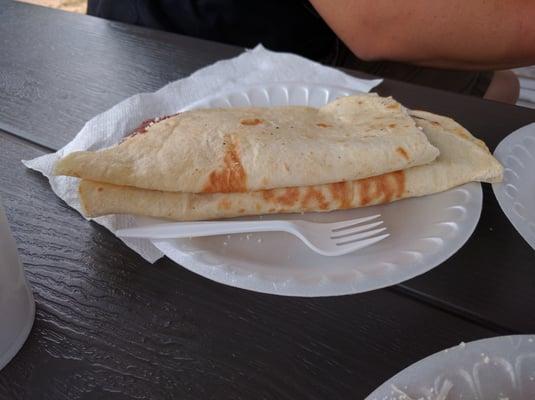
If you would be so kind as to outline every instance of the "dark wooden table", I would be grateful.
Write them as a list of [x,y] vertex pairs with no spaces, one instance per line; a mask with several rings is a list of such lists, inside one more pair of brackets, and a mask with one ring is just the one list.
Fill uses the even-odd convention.
[[[361,399],[389,377],[421,358],[458,342],[505,334],[535,332],[535,253],[507,221],[489,188],[485,187],[483,212],[476,231],[459,252],[431,272],[391,288],[351,296],[311,299],[270,296],[224,286],[200,277],[164,259],[151,266],[102,227],[86,221],[53,194],[45,178],[24,168],[20,161],[58,149],[74,137],[85,121],[132,94],[156,89],[217,60],[240,54],[239,48],[9,1],[0,0],[0,190],[36,300],[37,312],[34,327],[24,348],[0,374],[0,399],[175,399],[179,398],[250,399]],[[504,135],[535,120],[535,111],[386,80],[377,91],[393,95],[405,104],[452,116],[494,148]]]

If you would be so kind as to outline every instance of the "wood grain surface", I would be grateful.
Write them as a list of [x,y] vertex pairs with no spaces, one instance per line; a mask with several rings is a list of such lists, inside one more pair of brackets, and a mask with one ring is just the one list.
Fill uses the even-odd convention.
[[[524,240],[511,224],[501,209],[489,184],[484,184],[483,211],[475,231],[465,245],[448,260],[428,273],[396,286],[404,293],[492,328],[511,330],[517,333],[535,332],[535,318],[525,317],[535,313],[535,273],[535,252]],[[476,136],[484,140],[492,151],[504,137],[522,126],[535,122],[535,110],[503,104],[407,84],[400,84],[405,87],[398,92],[399,82],[393,88],[388,80],[381,86],[381,92],[391,94],[411,108],[423,109],[452,117],[461,123]]]
[[[36,324],[25,347],[0,374],[0,399],[187,398],[345,398],[360,399],[393,374],[422,357],[456,343],[499,334],[535,331],[535,289],[535,253],[521,238],[502,213],[489,187],[485,187],[482,218],[473,236],[457,254],[431,272],[394,287],[360,295],[321,299],[288,298],[257,294],[216,284],[193,274],[165,259],[150,266],[102,227],[86,221],[53,194],[45,178],[24,168],[19,161],[56,149],[71,140],[87,120],[129,96],[144,91],[152,91],[203,66],[239,54],[243,49],[4,0],[0,0],[0,127],[10,133],[0,132],[0,190],[37,303]],[[507,133],[535,120],[535,111],[388,80],[377,89],[382,95],[392,95],[409,107],[424,109],[453,117],[494,148]]]
[[27,138],[50,148],[61,148],[78,132],[86,121],[131,95],[147,91],[153,91],[170,82],[188,75],[193,71],[223,58],[230,58],[242,52],[240,48],[108,21],[97,18],[12,1],[0,0],[0,128]]
[[[216,60],[242,52],[237,48],[79,15],[1,0],[0,21],[0,37],[7,38],[3,49],[4,57],[0,57],[0,125],[11,132],[52,149],[57,149],[73,138],[86,120],[134,93],[154,90],[171,80],[186,76],[195,70]],[[535,312],[535,274],[531,273],[535,262],[535,254],[506,219],[488,187],[486,185],[482,219],[470,241],[453,257],[435,270],[400,286],[400,290],[442,308],[498,329],[508,329],[518,332],[535,331],[535,319],[520,318],[517,311],[528,307]],[[535,120],[535,110],[512,106],[390,80],[386,80],[377,90],[383,95],[392,95],[409,107],[423,109],[453,117],[482,139],[493,149],[504,136],[516,129]]]
[[309,299],[263,295],[214,283],[198,276],[164,259],[153,265],[148,264],[102,227],[84,220],[51,192],[47,180],[37,173],[25,169],[20,161],[43,154],[43,150],[12,136],[0,133],[0,191],[37,304],[36,321],[27,343],[15,358],[0,374],[0,399],[175,399],[179,398],[204,399],[361,399],[394,373],[423,357],[446,347],[483,337],[495,336],[494,332],[389,290],[381,290],[356,296]]

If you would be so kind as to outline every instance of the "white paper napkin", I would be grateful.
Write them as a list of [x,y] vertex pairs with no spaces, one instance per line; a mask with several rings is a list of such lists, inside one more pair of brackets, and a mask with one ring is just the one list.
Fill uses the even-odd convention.
[[[135,95],[125,100],[87,122],[73,140],[57,152],[22,162],[29,168],[39,171],[48,178],[54,192],[74,209],[81,211],[77,192],[78,178],[52,176],[53,165],[63,156],[73,151],[102,149],[116,144],[143,121],[155,117],[173,114],[191,103],[220,92],[227,92],[239,87],[265,83],[288,82],[301,82],[334,85],[367,92],[379,84],[381,80],[365,80],[352,77],[342,72],[293,54],[271,52],[260,45],[232,59],[221,61],[197,71],[188,77],[168,84],[156,92]],[[141,239],[121,239],[127,245],[151,263],[164,255],[155,248],[149,240]],[[134,217],[117,215],[95,218],[94,221],[106,227],[112,232],[133,225]]]

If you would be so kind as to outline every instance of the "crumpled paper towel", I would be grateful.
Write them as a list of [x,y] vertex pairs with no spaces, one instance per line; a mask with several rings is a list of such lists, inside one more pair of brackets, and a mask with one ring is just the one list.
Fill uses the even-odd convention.
[[[57,152],[23,162],[27,167],[40,172],[48,178],[53,191],[69,205],[80,212],[80,205],[78,197],[78,179],[70,177],[52,176],[53,165],[63,156],[73,151],[102,149],[116,144],[143,121],[158,116],[170,115],[192,103],[220,92],[227,92],[242,87],[266,83],[287,82],[304,82],[312,84],[334,85],[367,92],[380,83],[382,80],[365,80],[352,77],[340,71],[292,54],[272,52],[259,45],[254,49],[246,52],[235,58],[221,61],[197,71],[188,77],[168,84],[156,92],[137,94],[123,101],[87,122],[73,140]],[[148,239],[121,239],[127,245],[152,264],[164,255]],[[96,217],[94,221],[108,228],[111,232],[134,225],[134,217],[123,215]]]

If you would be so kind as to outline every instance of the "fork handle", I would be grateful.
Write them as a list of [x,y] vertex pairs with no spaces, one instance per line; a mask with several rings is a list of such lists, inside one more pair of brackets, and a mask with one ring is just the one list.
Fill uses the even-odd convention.
[[117,236],[136,238],[165,239],[210,236],[225,234],[276,231],[289,231],[290,224],[286,221],[220,221],[212,222],[208,221],[206,222],[186,222],[168,223],[136,228],[123,229],[116,232]]

